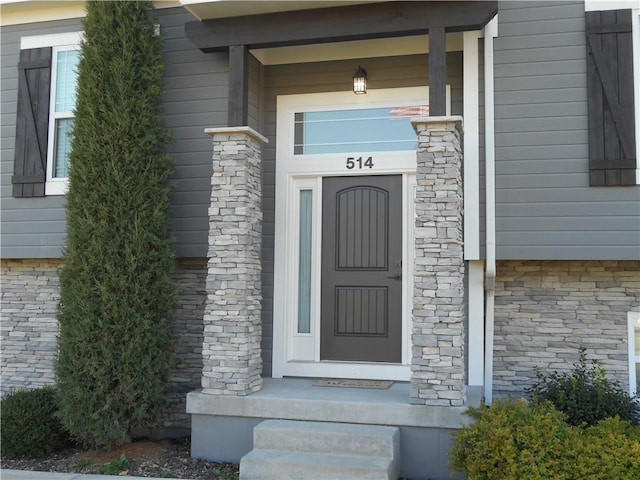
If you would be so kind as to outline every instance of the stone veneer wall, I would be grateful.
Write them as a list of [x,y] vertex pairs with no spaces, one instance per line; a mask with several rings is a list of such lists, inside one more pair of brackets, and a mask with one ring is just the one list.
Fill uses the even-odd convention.
[[174,320],[171,326],[171,330],[176,341],[176,363],[169,381],[169,406],[164,418],[164,424],[168,429],[177,427],[190,429],[191,421],[191,416],[186,413],[186,397],[188,392],[200,388],[202,371],[203,318],[206,301],[206,291],[207,259],[179,259],[173,277],[179,292],[176,301],[177,307]]
[[211,182],[211,201],[209,211],[209,239],[207,289],[207,302],[203,319],[204,327],[202,382],[203,392],[218,395],[246,395],[262,389],[262,369],[261,346],[262,331],[261,316],[261,270],[262,215],[261,146],[268,140],[248,127],[224,127],[205,129],[213,138],[213,172]]
[[[2,285],[1,292],[2,311],[1,332],[2,351],[0,367],[2,396],[15,388],[37,388],[55,383],[54,364],[57,351],[58,324],[56,318],[57,305],[59,298],[59,287],[58,274],[63,262],[58,259],[7,260],[2,259],[1,266]],[[206,284],[207,266],[206,259],[187,259],[177,261],[174,279],[179,289],[175,319],[171,327],[176,341],[176,365],[170,380],[169,408],[164,421],[166,428],[190,428],[190,417],[186,413],[186,392],[199,388],[202,368],[203,315],[206,297]]]
[[494,391],[496,396],[521,395],[535,380],[534,366],[547,370],[569,371],[578,357],[578,349],[583,345],[587,350],[588,359],[599,359],[607,371],[624,385],[628,385],[627,312],[640,310],[640,261],[498,261],[497,268],[495,306],[494,367]]
[[57,344],[58,326],[56,318],[57,305],[59,300],[59,270],[63,262],[57,258],[44,260],[2,260],[0,265],[2,318],[0,324],[2,353],[0,363],[1,376],[0,385],[2,395],[17,387],[38,388],[55,383],[54,364],[57,353]]
[[461,147],[462,117],[429,117],[412,121],[418,135],[416,194],[415,207],[415,250],[411,382],[410,400],[412,404],[447,406],[460,406],[466,404],[465,369],[465,328],[464,282],[465,264],[463,257],[463,245],[462,156]]

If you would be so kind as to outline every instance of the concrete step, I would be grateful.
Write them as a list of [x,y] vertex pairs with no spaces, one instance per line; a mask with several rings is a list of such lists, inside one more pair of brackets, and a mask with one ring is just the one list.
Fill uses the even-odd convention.
[[270,450],[253,450],[242,458],[240,465],[240,480],[303,480],[307,479],[318,480],[395,480],[398,476],[396,462],[390,458],[381,458],[362,456],[345,456],[304,453],[297,452],[293,453]]
[[400,430],[394,427],[321,422],[280,420],[268,420],[262,422],[254,428],[254,441],[253,448],[258,449],[307,453],[345,455],[388,458],[396,458],[399,446]]
[[240,480],[280,479],[313,480],[329,479],[333,480],[378,479],[390,480],[398,477],[400,461],[400,433],[398,428],[393,427],[322,422],[279,420],[267,420],[254,427],[254,449],[242,458],[240,464]]

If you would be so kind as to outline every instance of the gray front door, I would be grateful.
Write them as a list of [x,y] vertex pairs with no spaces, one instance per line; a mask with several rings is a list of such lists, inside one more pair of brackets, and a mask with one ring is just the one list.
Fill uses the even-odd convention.
[[401,363],[402,315],[401,297],[402,293],[402,177],[398,175],[383,176],[324,177],[323,181],[322,210],[321,332],[321,360],[384,362]]

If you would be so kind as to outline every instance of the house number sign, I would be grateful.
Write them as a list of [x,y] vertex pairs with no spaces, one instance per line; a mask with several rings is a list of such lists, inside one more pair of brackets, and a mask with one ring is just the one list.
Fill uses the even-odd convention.
[[355,157],[348,157],[346,161],[346,168],[350,170],[356,168],[360,169],[367,168],[371,169],[374,165],[372,156],[370,156],[364,160],[362,156],[357,158]]

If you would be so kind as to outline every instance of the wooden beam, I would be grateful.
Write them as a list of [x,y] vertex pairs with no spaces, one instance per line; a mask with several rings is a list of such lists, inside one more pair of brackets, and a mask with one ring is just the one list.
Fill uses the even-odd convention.
[[248,63],[248,48],[243,45],[235,45],[229,47],[228,108],[228,126],[248,126],[248,78],[249,74]]
[[428,77],[429,89],[429,112],[430,116],[446,116],[446,37],[444,27],[432,27],[429,31]]
[[433,27],[443,27],[449,32],[481,29],[497,12],[497,1],[400,1],[358,5],[235,17],[189,22],[185,24],[186,36],[203,52],[223,51],[234,45],[244,45],[250,48],[263,48],[356,40],[425,34]]

